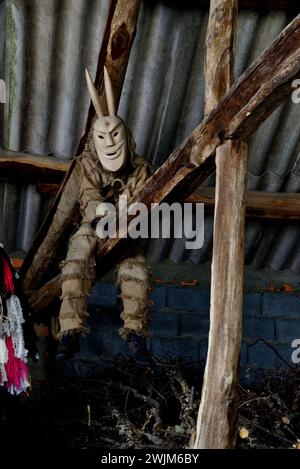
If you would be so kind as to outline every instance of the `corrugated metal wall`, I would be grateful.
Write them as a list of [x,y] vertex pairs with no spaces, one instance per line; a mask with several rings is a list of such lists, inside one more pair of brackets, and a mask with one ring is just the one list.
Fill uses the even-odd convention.
[[[5,131],[1,130],[0,137],[6,148],[69,157],[74,153],[85,121],[89,102],[84,80],[83,69],[87,66],[94,75],[108,4],[108,0],[0,0],[0,77],[4,77],[9,85],[9,103],[5,109]],[[205,38],[208,13],[197,8],[172,6],[156,1],[144,0],[120,104],[119,113],[128,123],[136,139],[138,152],[152,162],[154,168],[158,167],[175,148],[203,118],[204,82],[203,63]],[[253,136],[250,143],[249,176],[249,189],[298,192],[300,188],[299,138],[300,130],[300,106],[289,101],[278,109]],[[247,223],[246,244],[246,262],[260,268],[269,266],[276,270],[288,269],[300,273],[300,228],[297,222],[252,221]],[[11,184],[2,184],[0,188],[0,239],[4,240],[10,250],[27,250],[47,204],[36,192],[34,186],[16,188]],[[271,12],[263,17],[253,11],[242,10],[239,15],[238,32],[238,50],[235,73],[237,78],[271,42],[290,20],[284,12]],[[158,261],[167,257],[179,262],[188,258],[197,263],[205,262],[211,257],[212,234],[212,216],[206,216],[205,246],[199,251],[185,251],[184,240],[154,240],[149,243],[149,255],[152,260]]]

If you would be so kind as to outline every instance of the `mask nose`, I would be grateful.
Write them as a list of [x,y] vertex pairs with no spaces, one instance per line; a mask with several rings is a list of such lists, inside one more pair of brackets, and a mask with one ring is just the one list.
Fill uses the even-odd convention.
[[112,137],[110,133],[106,133],[108,134],[105,134],[105,144],[106,146],[110,146],[114,144]]

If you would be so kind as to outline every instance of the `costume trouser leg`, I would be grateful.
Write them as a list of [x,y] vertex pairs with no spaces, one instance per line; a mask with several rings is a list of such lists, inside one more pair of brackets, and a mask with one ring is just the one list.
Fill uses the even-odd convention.
[[86,300],[89,294],[95,278],[95,250],[97,243],[97,238],[93,229],[87,224],[83,224],[71,239],[69,244],[67,256],[65,260],[62,264],[62,302],[59,316],[60,328],[59,339],[69,333],[76,332],[80,332],[84,333],[88,331],[85,323],[87,315]]
[[148,311],[150,302],[149,299],[150,284],[149,277],[150,279],[149,269],[147,265],[146,260],[143,254],[139,253],[127,258],[118,265],[118,277],[117,281],[121,289],[121,296],[123,303],[123,311],[120,317],[124,320],[124,324],[122,328],[119,332],[122,337],[126,339],[131,331],[139,335],[146,336],[148,332]]

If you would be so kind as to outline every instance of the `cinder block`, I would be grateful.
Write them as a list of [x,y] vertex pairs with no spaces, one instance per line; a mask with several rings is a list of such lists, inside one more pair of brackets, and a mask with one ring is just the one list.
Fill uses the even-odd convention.
[[255,368],[272,369],[276,368],[277,364],[277,356],[273,350],[264,343],[258,343],[254,345],[248,344],[248,362],[250,366]]
[[173,312],[166,312],[162,311],[158,312],[153,310],[150,314],[150,322],[149,329],[151,335],[166,336],[176,337],[178,334],[178,314]]
[[299,316],[299,320],[280,319],[276,320],[276,337],[277,341],[282,343],[291,344],[294,339],[300,339],[300,318]]
[[262,294],[258,293],[246,293],[243,298],[243,307],[244,315],[247,316],[258,316],[262,314]]
[[104,360],[111,360],[117,356],[119,354],[125,354],[126,345],[126,341],[121,338],[118,334],[109,334],[101,336],[102,345],[101,356]]
[[88,299],[88,305],[92,306],[107,307],[116,307],[118,303],[118,293],[117,288],[114,284],[110,284],[96,283],[93,288],[91,294]]
[[300,318],[300,294],[274,293],[267,293],[263,295],[262,302],[262,307],[263,315],[268,316],[274,317],[293,318]]
[[102,337],[98,334],[95,332],[91,332],[90,334],[85,337],[81,337],[80,340],[80,355],[82,358],[92,356],[98,356],[101,354],[102,350]]
[[202,367],[204,367],[206,362],[207,357],[208,345],[208,340],[206,339],[200,341],[200,363]]
[[181,337],[186,336],[198,338],[201,337],[207,337],[209,330],[209,319],[198,313],[184,313],[184,312],[180,314],[179,325],[179,334]]
[[253,318],[245,317],[243,325],[243,336],[253,338],[262,338],[266,340],[275,340],[275,326],[274,319],[263,318],[259,318],[251,317]]
[[169,287],[167,290],[167,306],[171,309],[184,311],[199,312],[208,313],[210,306],[210,291],[207,289],[185,288],[175,288]]
[[191,339],[158,337],[152,337],[150,344],[150,349],[152,354],[156,357],[171,361],[180,358],[185,362],[194,363],[198,364],[200,357],[200,347],[199,342]]
[[278,344],[280,345],[276,345],[276,349],[282,358],[278,357],[278,367],[282,369],[287,369],[291,367],[295,367],[297,365],[292,361],[292,357],[293,351],[294,353],[296,349],[291,347],[291,344]]
[[240,366],[242,367],[247,365],[248,361],[248,345],[244,342],[242,342],[240,356]]
[[153,290],[150,294],[150,299],[152,300],[153,304],[152,308],[155,310],[161,309],[166,307],[167,295],[167,291],[166,287],[158,287]]
[[105,308],[100,307],[95,311],[93,307],[89,307],[87,312],[91,315],[88,320],[88,324],[92,332],[96,331],[100,333],[115,332],[122,326],[123,322],[120,317],[121,309],[113,308]]
[[73,378],[77,378],[79,377],[83,379],[88,379],[98,375],[100,370],[103,370],[104,366],[104,362],[98,356],[94,355],[90,355],[84,356],[81,354],[77,354],[67,365],[65,372],[66,377]]

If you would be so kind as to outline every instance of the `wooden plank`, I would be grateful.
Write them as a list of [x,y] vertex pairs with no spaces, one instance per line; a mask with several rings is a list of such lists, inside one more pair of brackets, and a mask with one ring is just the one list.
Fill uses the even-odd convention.
[[60,158],[41,155],[34,155],[4,150],[0,148],[0,177],[16,182],[27,183],[37,183],[41,182],[54,183],[61,183],[70,165],[70,161]]
[[[246,216],[250,218],[282,219],[291,220],[300,220],[300,194],[296,193],[285,193],[258,191],[246,191]],[[194,203],[205,203],[205,212],[213,212],[215,205],[215,188],[211,187],[199,187],[196,191],[185,199],[185,202]],[[59,184],[37,183],[37,193],[46,194],[52,196],[56,196],[61,187]]]
[[[239,0],[238,5],[240,9],[254,9],[259,11],[282,10],[290,12],[299,12],[299,4],[298,0]],[[202,8],[208,9],[210,5],[210,0],[190,0],[191,4],[197,5]]]
[[[29,290],[35,288],[41,282],[43,277],[52,263],[59,246],[78,213],[78,194],[76,190],[78,183],[77,175],[74,169],[76,165],[73,160],[62,186],[28,253],[26,257],[21,272],[23,290]],[[104,94],[102,83],[104,63],[106,64],[114,89],[116,106],[118,104],[126,72],[130,51],[135,35],[136,27],[141,1],[137,0],[111,0],[99,57],[95,82],[102,100],[103,108],[106,109],[106,104],[103,100]],[[95,115],[93,107],[91,104],[84,134],[79,144],[76,154],[79,155],[82,151],[90,133],[92,121]],[[56,215],[63,207],[65,215],[64,219]]]
[[[246,216],[250,218],[282,219],[289,220],[300,220],[300,194],[296,193],[281,193],[258,191],[246,191]],[[213,211],[215,206],[215,189],[208,187],[204,188],[200,187],[193,194],[186,198],[185,202],[198,203],[205,203],[205,211]]]
[[239,355],[242,336],[242,315],[244,248],[245,214],[245,184],[247,172],[247,144],[239,141],[228,141],[218,148],[216,154],[217,177],[216,192],[216,204],[214,224],[214,242],[212,268],[210,325],[208,352],[197,424],[196,439],[194,447],[200,449],[219,449],[234,448],[235,444],[237,425],[237,388]]
[[36,187],[37,192],[41,194],[45,194],[49,196],[57,196],[58,193],[61,187],[62,186],[58,184],[38,183]]

